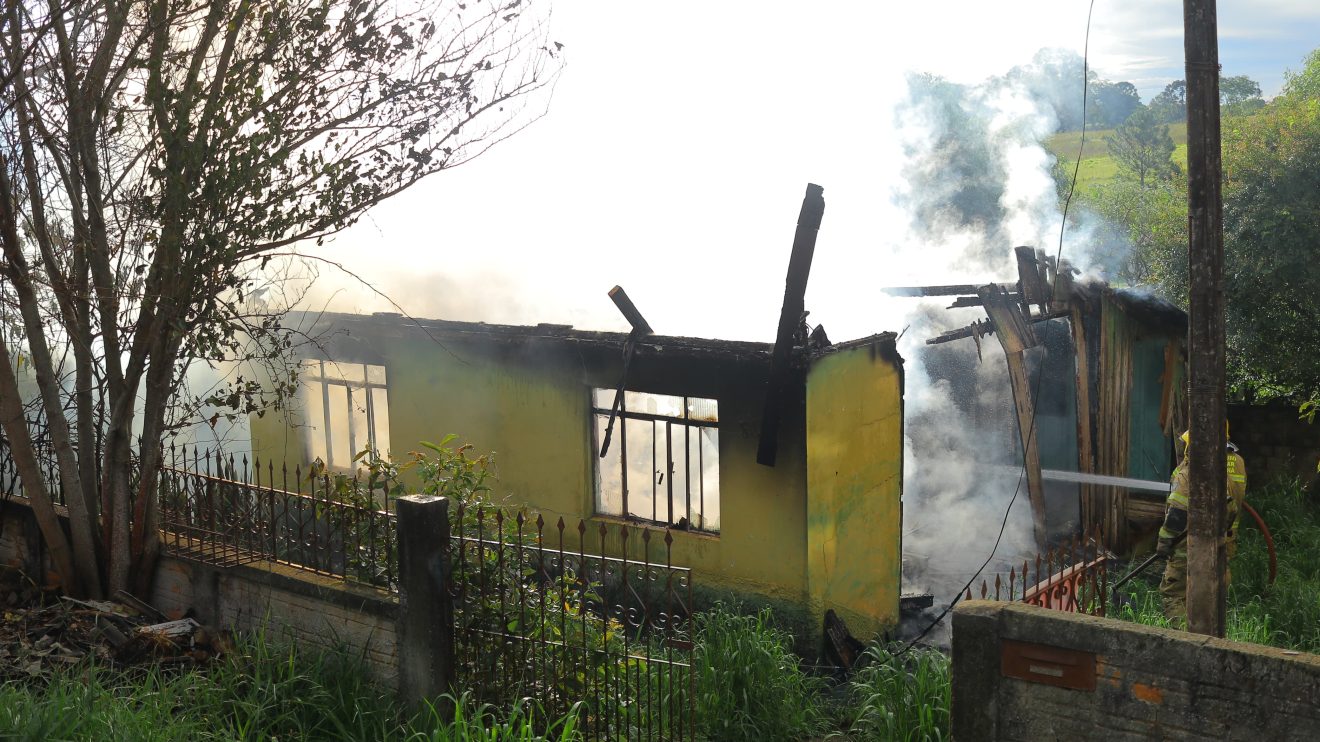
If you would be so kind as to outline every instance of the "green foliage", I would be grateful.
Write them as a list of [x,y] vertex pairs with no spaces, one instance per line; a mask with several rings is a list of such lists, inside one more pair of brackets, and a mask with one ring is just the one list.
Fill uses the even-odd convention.
[[1186,122],[1186,80],[1177,80],[1170,83],[1157,95],[1151,100],[1149,107],[1155,115],[1158,121],[1163,123]]
[[771,612],[766,608],[753,615],[741,615],[728,606],[716,605],[713,609],[697,615],[697,644],[695,652],[698,729],[711,738],[731,742],[762,740],[769,742],[807,739],[824,730],[827,720],[822,705],[823,682],[806,673],[790,649],[792,638],[773,624]]
[[1143,107],[1136,110],[1114,130],[1114,134],[1106,138],[1110,152],[1121,168],[1136,178],[1141,185],[1146,185],[1148,179],[1166,179],[1172,176],[1177,169],[1171,158],[1175,148],[1167,125],[1159,122],[1151,110]]
[[[1316,398],[1314,379],[1320,378],[1320,308],[1320,272],[1314,267],[1314,251],[1320,236],[1320,82],[1320,50],[1309,57],[1306,70],[1290,77],[1284,93],[1263,108],[1254,102],[1255,83],[1241,77],[1225,79],[1226,101],[1261,109],[1249,116],[1224,116],[1222,129],[1227,361],[1230,391],[1235,397],[1255,402],[1283,399],[1298,404]],[[1125,283],[1155,285],[1164,296],[1185,307],[1187,302],[1187,197],[1185,180],[1177,177],[1143,184],[1139,163],[1125,165],[1138,182],[1129,184],[1121,179],[1081,191],[1084,204],[1109,222],[1099,232],[1101,256],[1110,255],[1109,271]]]
[[1085,205],[1104,219],[1096,234],[1093,252],[1098,263],[1119,282],[1131,285],[1159,285],[1168,296],[1185,296],[1187,283],[1186,246],[1188,238],[1187,223],[1187,204],[1185,178],[1176,175],[1170,179],[1150,181],[1144,185],[1132,178],[1119,178],[1095,186],[1083,196]]
[[1224,130],[1224,172],[1225,284],[1228,307],[1227,327],[1235,386],[1258,399],[1281,397],[1300,401],[1309,397],[1320,374],[1320,328],[1314,320],[1320,313],[1320,273],[1315,266],[1315,246],[1320,243],[1320,99],[1284,95],[1255,116],[1233,120]]
[[1223,109],[1241,106],[1257,100],[1263,106],[1262,91],[1258,83],[1245,75],[1225,77],[1221,74],[1219,82],[1220,102]]
[[1281,96],[1287,99],[1296,100],[1315,100],[1320,99],[1320,48],[1314,50],[1307,56],[1301,72],[1294,72],[1290,70],[1285,73],[1285,80]]
[[1135,86],[1127,81],[1115,83],[1097,79],[1088,86],[1089,105],[1088,110],[1088,125],[1100,128],[1108,128],[1120,125],[1142,107],[1139,94]]
[[524,701],[505,711],[478,704],[469,697],[440,699],[412,716],[399,706],[392,692],[371,682],[360,659],[342,650],[300,651],[260,633],[241,638],[236,652],[211,667],[168,672],[159,669],[120,671],[98,666],[72,668],[43,687],[10,683],[0,686],[0,737],[24,741],[67,740],[94,742],[111,739],[151,742],[225,742],[267,740],[399,741],[566,742],[579,739],[576,709],[556,719],[547,719],[534,704]]
[[950,739],[951,680],[951,663],[947,656],[935,649],[915,649],[902,656],[893,653],[890,648],[875,644],[868,648],[849,687],[851,716],[845,735],[837,735],[849,740],[902,740],[914,742],[931,742]]

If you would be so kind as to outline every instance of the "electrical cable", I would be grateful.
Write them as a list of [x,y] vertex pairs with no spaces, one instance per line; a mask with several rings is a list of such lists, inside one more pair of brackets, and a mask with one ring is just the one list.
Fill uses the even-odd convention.
[[[1089,37],[1095,0],[1089,1],[1084,41],[1083,64],[1083,90],[1081,135],[1078,154],[1062,214],[1055,264],[1057,271],[1061,263],[1068,211],[1075,189],[1085,148],[1087,128],[1087,100],[1089,92]],[[1023,467],[1013,494],[1006,508],[997,537],[990,553],[982,564],[963,587],[954,596],[947,607],[923,630],[893,655],[900,656],[908,652],[934,629],[956,606],[993,559],[1001,542],[1009,516],[1019,494],[1027,471],[1026,459],[1024,450]],[[1034,434],[1039,395],[1044,375],[1043,367],[1038,370],[1033,396],[1032,413],[1028,427],[1028,440]]]

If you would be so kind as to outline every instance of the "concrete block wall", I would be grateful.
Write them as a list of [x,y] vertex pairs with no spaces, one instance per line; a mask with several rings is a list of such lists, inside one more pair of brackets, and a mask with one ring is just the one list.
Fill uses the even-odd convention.
[[1044,609],[1019,603],[968,600],[955,609],[952,632],[953,670],[952,736],[960,742],[983,740],[1272,740],[1320,740],[1320,656],[1216,639],[1178,631]]
[[1298,418],[1297,407],[1290,405],[1268,405],[1264,406],[1230,405],[1228,412],[1231,438],[1240,449],[1248,468],[1249,486],[1264,484],[1274,478],[1299,476],[1305,482],[1315,476],[1317,459],[1320,455],[1320,420],[1310,424]]
[[363,658],[376,681],[396,688],[398,677],[398,652],[396,638],[398,601],[389,593],[273,563],[260,562],[232,567],[218,567],[162,556],[153,588],[152,604],[173,617],[190,611],[203,623],[238,631],[264,630],[276,639],[289,639],[304,647],[334,648],[338,645]]
[[[396,641],[398,601],[391,593],[272,563],[261,562],[231,567],[215,567],[165,556],[159,559],[151,603],[172,619],[189,613],[202,623],[224,629],[246,631],[264,629],[277,638],[288,638],[305,647],[343,646],[364,658],[375,680],[391,687],[398,687],[398,652]],[[39,533],[27,501],[15,498],[0,505],[0,563],[21,567],[31,574],[40,565],[49,573],[40,544]]]

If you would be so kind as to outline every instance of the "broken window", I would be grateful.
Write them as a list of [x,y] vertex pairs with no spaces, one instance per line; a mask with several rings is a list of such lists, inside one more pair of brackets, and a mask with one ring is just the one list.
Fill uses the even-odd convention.
[[[719,532],[719,454],[718,407],[716,400],[625,391],[607,455],[596,459],[596,509],[598,513],[648,521],[677,528]],[[592,397],[596,452],[600,449],[616,394],[614,389],[594,389]]]
[[369,445],[383,457],[389,453],[389,425],[385,367],[372,365],[307,359],[302,365],[301,374],[303,407],[306,413],[306,448],[309,462],[319,459],[332,469],[347,470],[354,468],[354,457]]

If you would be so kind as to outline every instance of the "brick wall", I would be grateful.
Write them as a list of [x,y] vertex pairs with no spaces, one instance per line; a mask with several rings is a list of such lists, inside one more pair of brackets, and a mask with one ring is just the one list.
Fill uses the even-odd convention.
[[1178,740],[1201,739],[1242,740],[1320,740],[1320,656],[1233,642],[1113,620],[1059,612],[1018,603],[969,601],[959,604],[953,618],[953,735],[960,742],[980,740]]
[[1320,455],[1320,421],[1310,424],[1298,419],[1297,407],[1289,405],[1272,405],[1264,406],[1230,405],[1228,410],[1231,438],[1240,448],[1248,468],[1250,484],[1265,483],[1275,478],[1299,476],[1307,482],[1315,475],[1317,459]]
[[[398,677],[398,654],[396,644],[397,600],[389,593],[273,563],[262,562],[232,567],[214,567],[164,556],[159,560],[151,603],[172,619],[188,613],[204,624],[234,630],[249,631],[263,628],[276,637],[291,639],[303,646],[328,647],[339,644],[364,657],[376,681],[396,688]],[[40,540],[32,513],[21,498],[0,504],[0,562],[21,567],[30,574],[39,568],[49,572],[49,565],[41,565]]]

